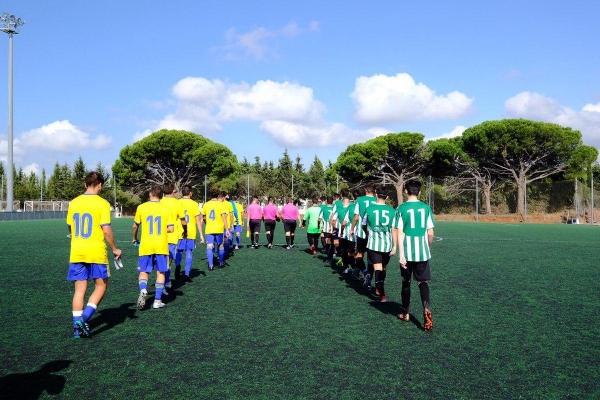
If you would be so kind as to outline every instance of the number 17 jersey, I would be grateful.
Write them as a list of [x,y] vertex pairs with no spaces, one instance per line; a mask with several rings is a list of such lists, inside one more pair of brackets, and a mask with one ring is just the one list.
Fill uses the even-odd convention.
[[427,230],[434,227],[433,215],[430,206],[418,200],[414,200],[405,202],[397,208],[397,223],[396,228],[405,233],[404,243],[399,243],[399,246],[404,246],[404,253],[407,261],[421,262],[429,260],[431,256],[427,235]]

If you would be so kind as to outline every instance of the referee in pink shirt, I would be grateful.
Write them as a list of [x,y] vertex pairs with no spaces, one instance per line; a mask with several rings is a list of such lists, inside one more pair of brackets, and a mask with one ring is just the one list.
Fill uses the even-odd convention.
[[268,197],[268,204],[263,207],[262,215],[266,232],[267,240],[267,248],[271,249],[273,247],[273,243],[274,231],[276,226],[276,222],[277,216],[279,211],[277,207],[274,203],[273,197]]
[[253,196],[251,204],[247,206],[247,223],[246,225],[248,230],[251,234],[251,245],[254,249],[258,249],[259,236],[261,227],[262,212],[262,208],[258,202],[258,196]]
[[283,219],[284,226],[286,238],[286,249],[291,249],[294,245],[294,241],[295,231],[297,226],[297,222],[299,215],[299,211],[297,206],[293,204],[293,200],[290,196],[287,199],[287,204],[283,206],[279,216]]

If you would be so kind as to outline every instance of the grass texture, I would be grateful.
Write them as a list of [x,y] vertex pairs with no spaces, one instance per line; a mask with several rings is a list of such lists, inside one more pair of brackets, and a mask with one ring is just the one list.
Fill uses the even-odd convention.
[[[431,294],[435,331],[425,334],[418,288],[413,281],[411,323],[400,322],[395,316],[400,310],[400,277],[396,255],[390,263],[386,285],[388,303],[381,304],[358,283],[342,275],[339,269],[324,263],[324,255],[307,255],[305,230],[298,229],[295,249],[285,250],[282,224],[277,225],[274,249],[242,249],[228,260],[228,266],[208,273],[203,245],[194,251],[193,283],[176,282],[166,309],[138,311],[135,306],[138,293],[136,267],[137,249],[130,244],[132,219],[117,219],[112,222],[118,246],[123,249],[124,270],[112,271],[107,295],[91,320],[92,339],[73,339],[71,317],[72,283],[67,282],[69,243],[64,220],[0,222],[0,327],[0,398],[49,398],[164,399],[168,398],[227,399],[518,399],[600,399],[600,290],[599,256],[600,229],[591,226],[463,223],[438,223],[433,251]],[[151,304],[154,288],[149,286]]]

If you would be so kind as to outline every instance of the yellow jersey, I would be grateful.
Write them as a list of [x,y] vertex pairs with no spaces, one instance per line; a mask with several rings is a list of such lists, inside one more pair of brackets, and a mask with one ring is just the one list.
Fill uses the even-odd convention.
[[228,210],[224,207],[224,202],[217,200],[210,200],[203,205],[202,212],[206,219],[205,230],[205,234],[223,234],[226,228],[223,223],[222,214],[228,215]]
[[105,242],[104,233],[102,227],[111,224],[110,211],[110,205],[108,202],[97,195],[88,195],[84,194],[77,197],[69,204],[66,222],[71,229],[71,238],[70,263],[81,263],[108,264],[107,248]]
[[182,204],[184,212],[185,219],[187,223],[187,239],[191,239],[195,240],[197,236],[197,231],[196,216],[199,216],[200,214],[199,206],[197,202],[188,198],[183,198],[179,200]]
[[235,201],[235,206],[237,211],[238,217],[236,221],[235,216],[234,214],[234,225],[238,225],[243,226],[243,220],[244,222],[243,215],[244,210],[242,205],[236,202]]
[[226,200],[223,200],[222,203],[223,203],[223,207],[225,211],[227,214],[227,220],[228,224],[227,228],[229,228],[233,227],[234,222],[235,218],[233,214],[233,205],[230,201]]
[[171,210],[171,219],[174,224],[174,232],[168,234],[168,244],[177,244],[180,238],[182,238],[183,230],[181,223],[181,219],[185,217],[183,207],[181,203],[177,198],[173,197],[163,197],[160,202],[166,206]]
[[143,256],[155,254],[165,255],[169,255],[168,246],[168,234],[167,230],[169,226],[173,226],[172,213],[170,209],[159,201],[148,201],[138,206],[134,219],[134,223],[138,225],[141,236],[138,237],[140,242],[139,255]]

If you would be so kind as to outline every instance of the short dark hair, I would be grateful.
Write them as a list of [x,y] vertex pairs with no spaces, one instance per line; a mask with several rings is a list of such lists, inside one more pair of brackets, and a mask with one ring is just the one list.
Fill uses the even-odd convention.
[[274,198],[271,196],[268,197],[268,202],[271,203],[269,202],[274,202]]
[[101,184],[105,184],[105,179],[103,175],[95,171],[92,171],[86,174],[85,181],[84,180],[86,188],[87,187],[95,187]]
[[238,200],[238,196],[236,195],[232,195],[231,198],[231,200],[236,201]]
[[378,198],[382,198],[384,199],[388,197],[389,195],[389,187],[386,185],[378,185],[374,190]]
[[318,201],[317,197],[316,196],[311,199],[312,201],[312,205],[315,206],[317,205]]
[[181,192],[183,196],[189,196],[192,191],[192,190],[191,186],[187,185],[184,185],[182,188]]
[[367,183],[364,188],[366,193],[374,193],[375,190],[374,185],[373,183]]
[[163,193],[167,195],[171,195],[174,193],[175,187],[173,183],[171,182],[165,182],[163,185]]
[[325,202],[326,200],[326,196],[321,196],[320,199],[321,202]]
[[220,195],[220,191],[218,188],[214,187],[209,190],[209,195],[211,199],[215,199],[219,197]]
[[344,198],[349,198],[350,192],[348,188],[344,188],[342,189],[341,190],[341,197]]
[[326,200],[327,204],[331,205],[333,202],[333,197],[330,196],[326,198]]
[[150,194],[155,197],[162,198],[163,196],[163,188],[159,185],[154,184],[150,189]]
[[420,193],[422,185],[420,181],[416,179],[412,179],[404,183],[404,188],[407,192],[409,195],[413,195],[417,196]]

